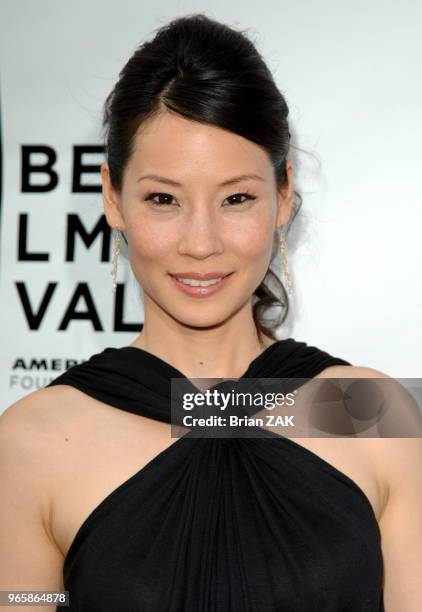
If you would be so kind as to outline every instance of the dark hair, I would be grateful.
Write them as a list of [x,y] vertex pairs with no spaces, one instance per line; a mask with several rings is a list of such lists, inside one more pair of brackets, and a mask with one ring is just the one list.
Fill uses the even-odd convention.
[[[290,134],[287,120],[289,109],[261,55],[243,32],[237,31],[202,14],[192,14],[177,18],[157,29],[155,37],[139,46],[120,72],[118,81],[104,103],[103,123],[105,150],[110,172],[111,183],[117,192],[121,192],[124,169],[131,155],[136,132],[140,124],[157,113],[169,110],[191,120],[223,128],[258,144],[266,150],[273,166],[277,188],[287,184],[286,161],[290,145]],[[276,340],[274,332],[286,319],[289,308],[288,296],[284,285],[270,267],[278,251],[278,237],[275,231],[271,262],[265,277],[254,293],[257,299],[253,305],[253,318],[260,337],[262,332]],[[279,315],[272,324],[264,322],[264,313],[274,306],[282,307]],[[296,198],[294,212],[288,224],[288,230],[302,203],[302,197],[295,191]],[[275,285],[274,292],[268,285],[267,280],[272,280]]]

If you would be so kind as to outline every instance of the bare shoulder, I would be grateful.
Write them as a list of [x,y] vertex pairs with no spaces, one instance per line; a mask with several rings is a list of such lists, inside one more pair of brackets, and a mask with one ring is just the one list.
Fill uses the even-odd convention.
[[47,465],[51,459],[51,450],[64,419],[63,411],[59,409],[63,402],[69,403],[70,399],[68,388],[64,386],[56,386],[37,390],[25,396],[9,406],[0,415],[0,449],[2,467],[7,463],[7,469],[13,469],[14,472],[18,471],[21,478],[32,482],[31,489],[37,486],[42,497],[47,471]]
[[387,489],[386,502],[379,522],[381,534],[381,541],[384,564],[384,602],[387,609],[419,610],[422,593],[421,585],[422,567],[422,524],[420,520],[422,504],[422,413],[416,401],[404,386],[384,372],[368,367],[350,367],[337,375],[378,379],[388,379],[386,385],[382,384],[391,399],[390,420],[384,428],[384,433],[393,435],[370,440],[373,459],[376,469]]
[[82,411],[77,391],[66,385],[57,385],[36,390],[7,407],[0,415],[0,458],[3,473],[13,474],[15,482],[20,483],[20,488],[28,491],[28,495],[33,495],[46,526],[50,509],[49,486],[57,475],[54,459],[59,457],[59,449],[63,446],[70,424],[79,422]]
[[75,402],[75,395],[72,388],[64,385],[58,385],[39,389],[23,397],[5,409],[0,415],[0,430],[1,448],[9,453],[16,452],[29,457],[35,466],[41,466],[42,459],[49,456],[60,432],[65,430],[66,421],[75,417],[78,410],[78,402]]
[[1,431],[13,427],[20,427],[25,430],[31,427],[42,427],[48,425],[51,421],[58,413],[58,407],[63,400],[70,399],[71,386],[63,385],[56,385],[51,387],[47,387],[36,390],[21,398],[6,408],[0,415]]
[[377,378],[391,378],[389,375],[373,368],[364,366],[344,365],[334,365],[326,368],[316,376],[319,378],[328,378],[332,377],[337,378]]
[[7,407],[0,416],[0,489],[2,493],[2,502],[0,506],[0,522],[2,526],[0,533],[0,589],[23,590],[62,590],[62,570],[63,556],[57,547],[49,527],[49,519],[51,508],[50,488],[55,464],[51,450],[54,445],[61,420],[54,409],[59,399],[63,397],[64,389],[49,388],[35,391]]
[[19,443],[28,445],[33,449],[41,450],[42,446],[42,442],[57,422],[58,411],[55,409],[66,393],[66,388],[63,386],[54,386],[52,387],[39,389],[28,394],[7,407],[0,415],[0,435],[3,443],[6,443],[10,447],[12,443]]
[[422,414],[416,401],[401,383],[386,373],[371,367],[361,366],[350,366],[336,365],[326,369],[317,377],[322,378],[361,378],[386,379],[387,383],[381,383],[381,389],[393,400],[390,412],[383,422],[383,431],[382,436],[364,438],[367,447],[371,453],[379,477],[386,486],[389,498],[403,485],[403,479],[406,475],[406,482],[413,482],[416,487],[422,488]]

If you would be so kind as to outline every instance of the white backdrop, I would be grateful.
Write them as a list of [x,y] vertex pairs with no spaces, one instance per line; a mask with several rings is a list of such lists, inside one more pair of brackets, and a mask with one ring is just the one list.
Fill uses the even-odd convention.
[[[201,11],[232,26],[248,30],[269,65],[289,104],[292,142],[301,151],[293,151],[296,186],[304,198],[300,219],[296,219],[289,235],[289,266],[294,282],[295,297],[287,326],[280,329],[279,337],[293,336],[357,364],[377,368],[394,377],[420,377],[422,291],[420,242],[422,215],[421,35],[422,5],[415,0],[396,3],[378,0],[342,3],[332,0],[237,2],[190,2],[157,0],[153,3],[131,0],[60,3],[55,0],[2,0],[1,9],[0,109],[2,161],[0,292],[0,368],[1,411],[16,400],[48,382],[65,368],[108,346],[126,346],[137,336],[143,319],[142,298],[125,260],[120,259],[119,282],[126,284],[119,325],[114,325],[114,297],[111,291],[110,254],[106,233],[100,231],[90,245],[81,239],[81,229],[91,234],[103,215],[99,170],[102,154],[79,152],[81,147],[101,148],[99,129],[103,101],[117,79],[118,72],[140,42],[152,36],[152,31],[178,15]],[[53,174],[31,173],[27,191],[24,157],[31,148],[30,164],[46,165],[47,153],[34,152],[41,147],[49,153]],[[79,155],[83,166],[94,165],[93,172],[77,173]],[[49,191],[34,191],[35,185],[49,185]]]

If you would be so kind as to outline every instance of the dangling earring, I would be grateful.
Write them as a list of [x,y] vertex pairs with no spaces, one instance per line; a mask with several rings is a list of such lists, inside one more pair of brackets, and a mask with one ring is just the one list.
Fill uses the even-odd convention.
[[121,236],[119,232],[119,228],[120,227],[116,226],[116,233],[114,234],[113,241],[112,267],[111,275],[112,275],[113,281],[112,290],[114,294],[116,292],[117,282],[117,272],[118,260],[120,252],[120,244]]
[[284,236],[281,233],[279,238],[280,244],[280,255],[282,267],[282,275],[284,272],[284,277],[286,281],[286,286],[287,292],[290,297],[292,296],[292,286],[288,268],[288,265],[286,253],[286,244]]

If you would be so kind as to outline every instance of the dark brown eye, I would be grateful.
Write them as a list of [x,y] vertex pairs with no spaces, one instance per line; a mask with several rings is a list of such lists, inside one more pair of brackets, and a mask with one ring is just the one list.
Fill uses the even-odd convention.
[[[171,201],[167,201],[170,200],[174,197],[169,194],[161,192],[151,192],[145,197],[145,201],[151,201],[152,205],[160,206],[171,205]],[[165,198],[168,200],[166,201],[161,201],[157,202],[157,201],[153,199],[158,196],[160,198]]]
[[[162,192],[151,192],[143,199],[146,201],[150,201],[152,206],[158,207],[171,206],[172,204],[171,200],[175,197],[169,194]],[[256,196],[246,192],[244,193],[238,193],[228,197],[227,200],[230,201],[231,206],[236,205],[240,205],[244,204],[247,200],[255,200]],[[243,200],[239,199],[241,198],[246,198]],[[159,201],[155,200],[157,197]]]
[[[243,204],[248,200],[255,200],[256,196],[253,195],[248,193],[238,193],[228,197],[227,200],[230,200],[234,198],[237,199],[238,200],[231,203],[235,205],[239,204]],[[246,199],[242,201],[238,201],[240,200],[238,199],[242,197],[245,197]]]

